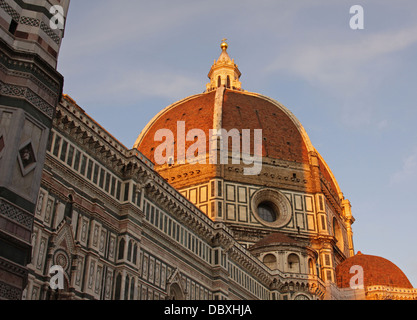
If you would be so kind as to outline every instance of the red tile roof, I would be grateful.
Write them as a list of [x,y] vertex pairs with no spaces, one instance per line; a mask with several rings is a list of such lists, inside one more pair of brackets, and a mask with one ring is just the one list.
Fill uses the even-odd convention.
[[[301,131],[299,122],[290,113],[286,108],[266,97],[257,94],[227,89],[224,94],[221,111],[221,127],[229,132],[233,129],[238,129],[241,134],[243,129],[249,129],[251,133],[251,151],[253,155],[254,129],[262,129],[262,157],[310,165],[308,143],[305,137]],[[156,132],[160,129],[170,129],[177,141],[177,122],[185,121],[185,133],[192,129],[200,129],[206,133],[206,151],[210,152],[209,130],[214,128],[216,90],[210,92],[193,96],[176,103],[159,113],[149,124],[142,134],[136,146],[143,155],[155,163],[154,155],[156,148],[162,143],[154,139]],[[338,189],[332,179],[330,174],[322,162],[320,164],[320,170],[325,178],[330,182],[330,186],[333,190],[333,194],[338,195]],[[175,153],[174,160],[182,158],[183,154],[177,154],[177,142],[172,147]],[[185,150],[195,143],[195,141],[186,142]],[[160,168],[156,164],[155,169],[160,172]],[[229,142],[229,149],[232,150],[232,144]],[[163,173],[168,177],[170,173]],[[191,185],[194,182],[190,180]]]
[[378,285],[399,288],[412,289],[413,287],[409,280],[399,267],[387,259],[381,257],[363,254],[359,252],[357,255],[349,258],[336,267],[337,283],[340,288],[349,288],[351,279],[355,276],[355,272],[350,273],[351,268],[354,266],[359,266],[363,268],[363,276],[364,286],[366,287]]
[[[277,159],[309,164],[308,153],[306,145],[295,123],[280,109],[275,105],[260,97],[250,95],[238,91],[226,90],[222,110],[222,128],[228,131],[235,129],[241,130],[246,129],[251,129],[252,150],[253,152],[253,129],[263,129],[263,156]],[[177,132],[177,121],[185,121],[186,132],[192,129],[202,129],[209,138],[209,130],[213,129],[214,103],[215,91],[212,92],[200,95],[192,99],[168,109],[157,117],[144,134],[138,148],[147,158],[154,162],[154,150],[162,142],[155,142],[154,137],[157,130],[162,129],[170,129],[176,138]],[[187,142],[186,149],[190,146],[195,142]],[[209,149],[209,141],[207,141],[207,152]]]

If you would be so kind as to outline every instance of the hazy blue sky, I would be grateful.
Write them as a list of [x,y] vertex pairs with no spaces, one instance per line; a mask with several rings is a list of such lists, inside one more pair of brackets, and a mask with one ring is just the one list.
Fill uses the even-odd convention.
[[[207,75],[213,62],[220,54],[220,40],[225,37],[229,43],[229,54],[240,67],[242,87],[246,90],[263,94],[281,102],[294,113],[304,126],[314,145],[332,169],[346,198],[351,201],[356,221],[353,226],[355,249],[364,253],[381,256],[390,260],[402,269],[417,288],[417,129],[417,89],[417,2],[413,0],[361,0],[349,1],[319,0],[195,1],[71,0],[64,41],[61,50],[58,69],[65,77],[64,92],[70,95],[81,107],[127,147],[131,149],[137,137],[149,120],[163,108],[190,95],[203,92],[208,81]],[[365,11],[365,30],[353,30],[349,28],[350,6],[361,4]]]

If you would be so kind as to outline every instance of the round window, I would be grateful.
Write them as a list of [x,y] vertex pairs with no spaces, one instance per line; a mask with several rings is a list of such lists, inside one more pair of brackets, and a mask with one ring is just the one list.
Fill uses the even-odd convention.
[[275,207],[272,203],[268,202],[263,202],[259,204],[258,209],[257,207],[259,217],[263,220],[267,222],[275,222],[277,219],[278,215],[276,211]]
[[283,227],[289,223],[292,217],[292,211],[291,204],[286,196],[277,190],[267,188],[265,189],[261,189],[257,191],[252,195],[251,202],[251,210],[256,219],[262,224],[269,227],[279,228]]

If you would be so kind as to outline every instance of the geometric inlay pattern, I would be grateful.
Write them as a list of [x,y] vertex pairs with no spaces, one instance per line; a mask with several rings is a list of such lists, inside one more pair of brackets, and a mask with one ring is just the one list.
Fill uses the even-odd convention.
[[59,45],[60,41],[60,37],[48,26],[42,21],[41,22],[40,27],[55,43]]
[[20,16],[18,12],[15,10],[3,0],[0,0],[0,7],[4,9],[6,13],[8,13],[15,21],[19,21]]
[[17,97],[24,98],[34,106],[46,115],[51,119],[53,116],[55,108],[49,104],[28,88],[21,86],[6,84],[0,81],[0,94],[7,96]]
[[1,200],[0,201],[0,214],[8,218],[9,219],[14,221],[26,228],[32,230],[33,224],[33,216],[23,211],[12,205]]
[[0,282],[0,297],[7,300],[20,300],[21,298],[21,290],[18,289],[7,284],[3,282]]
[[40,20],[35,18],[27,17],[22,16],[20,19],[19,23],[22,24],[34,27],[39,27],[40,25]]
[[3,0],[0,0],[0,8],[3,8],[7,14],[11,16],[13,20],[17,21],[21,24],[27,25],[35,27],[40,27],[55,43],[59,45],[60,41],[60,37],[46,24],[38,19],[33,18],[29,17],[20,16],[18,12],[15,10]]

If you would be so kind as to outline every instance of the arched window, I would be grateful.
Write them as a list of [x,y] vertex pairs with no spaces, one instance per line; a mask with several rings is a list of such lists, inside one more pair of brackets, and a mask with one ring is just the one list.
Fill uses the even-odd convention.
[[115,291],[115,300],[120,300],[121,288],[121,284],[122,278],[121,274],[118,274],[116,278]]
[[230,76],[227,76],[227,88],[230,88],[231,86]]
[[126,276],[125,283],[124,299],[125,300],[129,300],[129,296],[128,296],[130,284],[130,280],[129,276]]
[[127,260],[130,261],[131,261],[132,257],[132,253],[133,241],[131,240],[130,239],[128,247],[128,251],[127,255],[128,253]]
[[125,242],[126,241],[122,238],[119,243],[119,246],[118,259],[123,259],[124,257]]
[[133,263],[136,264],[137,262],[137,253],[138,249],[137,244],[134,245],[133,254]]
[[288,257],[288,271],[291,272],[300,273],[300,260],[298,256],[299,255],[294,254],[290,254]]
[[71,218],[72,217],[73,205],[73,201],[74,203],[72,195],[69,195],[68,197],[69,199],[65,206],[65,214],[64,212],[65,217],[67,217]]
[[132,277],[130,285],[130,300],[134,300],[135,284],[135,279],[136,278]]
[[275,256],[276,255],[271,254],[267,254],[263,259],[263,263],[270,269],[272,270],[276,270],[277,268],[277,260]]
[[218,76],[218,78],[217,82],[218,82],[217,86],[220,87],[221,87],[221,76]]
[[337,242],[336,244],[339,249],[343,250],[344,246],[342,231],[338,222],[336,218],[333,218],[333,229],[334,237],[336,238]]
[[170,286],[169,295],[169,300],[184,300],[184,296],[180,287],[177,283],[175,283]]
[[309,259],[309,264],[308,262],[309,266],[309,273],[310,275],[314,275],[315,273],[315,269],[314,264],[312,259]]

